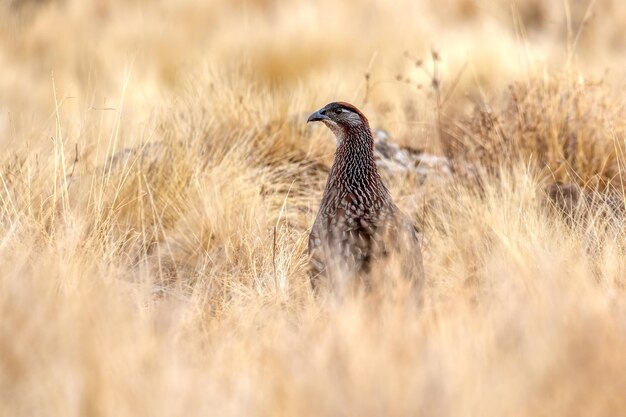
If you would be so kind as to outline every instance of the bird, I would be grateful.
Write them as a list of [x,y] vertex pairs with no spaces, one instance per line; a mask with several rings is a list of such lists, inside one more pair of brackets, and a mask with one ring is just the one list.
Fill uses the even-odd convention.
[[323,277],[329,277],[331,286],[350,281],[355,277],[367,276],[374,262],[387,256],[393,251],[405,254],[406,264],[410,264],[409,273],[413,273],[419,280],[423,274],[423,264],[418,231],[414,224],[395,204],[379,173],[374,156],[374,141],[367,117],[354,105],[340,101],[330,103],[308,117],[307,123],[320,122],[326,125],[335,136],[337,144],[334,160],[330,170],[317,215],[310,232],[308,243],[312,288],[317,289]]

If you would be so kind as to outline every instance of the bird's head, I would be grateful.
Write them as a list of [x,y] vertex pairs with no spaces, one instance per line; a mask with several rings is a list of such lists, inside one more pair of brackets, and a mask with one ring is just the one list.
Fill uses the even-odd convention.
[[338,141],[341,142],[345,136],[352,130],[360,131],[364,129],[369,132],[369,124],[367,118],[354,106],[345,102],[332,102],[322,108],[314,113],[308,118],[307,122],[322,121],[336,136]]

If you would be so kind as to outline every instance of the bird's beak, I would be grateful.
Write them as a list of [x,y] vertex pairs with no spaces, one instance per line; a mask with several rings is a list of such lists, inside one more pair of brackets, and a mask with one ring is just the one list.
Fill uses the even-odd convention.
[[329,119],[329,117],[321,113],[321,110],[318,111],[310,115],[307,121],[307,123],[317,121],[322,121],[326,119]]

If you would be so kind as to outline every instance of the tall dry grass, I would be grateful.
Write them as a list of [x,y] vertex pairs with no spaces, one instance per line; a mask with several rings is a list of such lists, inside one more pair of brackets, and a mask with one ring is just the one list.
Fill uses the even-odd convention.
[[[624,134],[623,65],[625,7],[618,1],[573,2],[503,1],[388,2],[222,1],[51,1],[5,1],[0,16],[0,141],[0,414],[9,416],[78,415],[214,416],[543,415],[617,416],[626,414],[626,251],[622,212],[597,211],[569,221],[545,201],[544,185],[557,179],[595,190],[621,191]],[[385,176],[400,207],[424,226],[426,277],[417,303],[402,287],[391,285],[337,299],[311,293],[307,275],[306,242],[335,146],[327,131],[304,126],[307,112],[337,98],[352,100],[401,143],[432,151],[443,149],[472,175],[443,178],[432,175],[421,185],[416,174]],[[433,45],[441,56],[436,92],[429,57]],[[400,273],[390,266],[381,281]]]

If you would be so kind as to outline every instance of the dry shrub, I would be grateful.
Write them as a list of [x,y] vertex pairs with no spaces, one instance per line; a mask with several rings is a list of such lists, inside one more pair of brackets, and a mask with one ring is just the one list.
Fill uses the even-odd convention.
[[626,114],[622,98],[613,94],[609,87],[601,83],[590,82],[573,75],[539,77],[511,85],[502,104],[478,106],[469,120],[451,125],[444,140],[444,147],[448,155],[457,162],[457,167],[462,170],[465,163],[495,169],[503,163],[522,160],[537,167],[542,178],[549,182],[571,182],[594,189],[622,189],[620,169],[624,162],[622,141],[626,134]]

